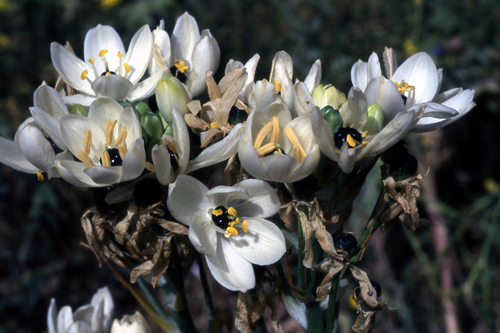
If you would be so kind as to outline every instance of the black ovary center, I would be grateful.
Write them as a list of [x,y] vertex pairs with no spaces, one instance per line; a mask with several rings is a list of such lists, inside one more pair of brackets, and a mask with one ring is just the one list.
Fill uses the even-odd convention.
[[170,66],[170,71],[180,82],[185,83],[186,83],[187,79],[187,76],[179,70],[176,66],[172,66],[171,68]]
[[[110,157],[110,160],[111,166],[121,166],[123,163],[123,161],[119,153],[119,152],[118,148],[111,148],[107,150],[107,151]],[[100,162],[102,166],[102,159],[100,159]]]
[[336,250],[340,251],[341,248],[350,255],[354,250],[357,246],[357,239],[351,234],[340,232],[335,235],[334,241],[334,245],[336,249]]
[[340,129],[334,134],[334,139],[335,147],[340,150],[343,144],[347,140],[347,136],[350,135],[355,141],[360,142],[362,141],[362,136],[356,129],[347,127],[344,127]]
[[57,146],[53,140],[49,137],[46,137],[47,140],[50,144],[53,150],[56,155],[63,152],[63,150]]
[[[266,156],[268,156],[281,153],[281,154],[285,154],[284,153],[283,149],[279,148],[274,148],[276,149],[271,152],[265,155],[264,154],[264,158]],[[279,152],[279,153],[277,152],[278,150]]]
[[179,166],[178,161],[178,155],[171,150],[167,148],[170,155],[170,161],[171,165],[175,172]]
[[101,76],[105,76],[109,74],[108,73],[112,75],[116,75],[116,73],[112,71],[106,71],[102,73]]
[[229,223],[233,221],[233,217],[229,215],[227,209],[223,206],[218,206],[214,209],[217,210],[222,210],[222,214],[216,216],[213,212],[212,215],[212,220],[216,226],[224,230],[229,226]]
[[401,95],[404,105],[406,105],[407,100],[407,96],[406,96],[402,94]]
[[233,106],[229,112],[228,123],[233,126],[239,123],[242,123],[247,120],[248,116],[248,114],[245,110],[241,110],[239,109],[235,106]]

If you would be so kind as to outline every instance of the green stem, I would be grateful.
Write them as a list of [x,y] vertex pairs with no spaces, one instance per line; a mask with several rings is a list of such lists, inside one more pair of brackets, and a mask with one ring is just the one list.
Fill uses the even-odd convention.
[[342,192],[346,179],[348,174],[347,174],[342,171],[341,171],[339,175],[338,180],[331,198],[329,204],[329,209],[330,215],[333,215],[335,211],[335,208]]
[[167,321],[172,321],[172,317],[166,312],[162,305],[161,305],[146,284],[141,278],[137,280],[140,287],[144,293],[159,316]]
[[340,279],[340,274],[338,273],[334,278],[332,282],[332,287],[329,296],[328,308],[327,319],[327,327],[326,332],[330,333],[334,332],[338,332],[338,320],[339,304],[336,300]]
[[315,333],[318,332],[324,332],[324,328],[323,321],[324,312],[321,308],[319,302],[312,302],[306,305],[307,332]]
[[198,267],[199,265],[200,276],[205,296],[205,301],[207,308],[207,314],[209,322],[209,325],[208,332],[212,331],[214,315],[214,309],[211,294],[210,289],[207,278],[207,272],[206,272],[204,260],[203,261],[202,255],[199,255],[197,259]]

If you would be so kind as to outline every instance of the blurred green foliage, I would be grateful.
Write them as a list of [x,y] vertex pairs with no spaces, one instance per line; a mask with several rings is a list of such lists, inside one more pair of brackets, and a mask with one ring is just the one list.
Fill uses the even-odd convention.
[[[171,32],[178,16],[186,10],[197,19],[200,29],[209,29],[219,42],[222,56],[217,76],[221,78],[226,62],[232,58],[245,62],[257,52],[261,57],[255,78],[268,78],[272,59],[277,51],[286,50],[294,60],[294,76],[303,81],[315,59],[322,59],[323,83],[332,83],[344,92],[350,88],[350,68],[357,59],[367,60],[372,51],[381,55],[385,46],[394,47],[400,64],[414,52],[425,51],[432,55],[438,66],[444,69],[443,90],[458,86],[476,89],[478,106],[471,114],[444,130],[443,150],[448,156],[438,171],[439,195],[443,203],[422,202],[436,205],[445,217],[452,236],[448,249],[457,255],[455,285],[464,287],[452,295],[457,305],[463,331],[498,329],[495,319],[499,317],[500,293],[494,281],[498,281],[500,245],[497,237],[499,216],[498,192],[484,193],[485,179],[500,181],[498,140],[497,136],[500,113],[499,83],[500,76],[500,4],[495,0],[428,1],[360,0],[323,1],[295,0],[289,2],[256,0],[252,1],[223,0],[219,1],[131,0],[0,0],[0,136],[12,139],[16,129],[28,116],[34,90],[44,81],[53,86],[58,76],[50,61],[50,43],[69,41],[78,56],[83,54],[83,43],[87,30],[100,23],[112,25],[123,38],[126,46],[140,26],[147,24],[154,28],[164,18],[167,32]],[[44,330],[50,297],[56,297],[60,306],[68,304],[75,307],[86,303],[98,287],[109,284],[120,314],[133,312],[138,307],[121,288],[107,268],[99,269],[92,253],[78,243],[85,240],[79,221],[82,212],[92,204],[90,194],[73,189],[61,180],[37,183],[35,176],[22,174],[0,165],[0,328],[0,332],[28,332]],[[433,257],[432,236],[427,228],[411,235],[397,226],[382,236],[386,240],[377,258],[368,255],[365,262],[376,261],[371,272],[382,285],[385,299],[399,309],[382,312],[378,319],[378,332],[393,331],[418,332],[442,331],[444,326],[443,312],[440,306],[439,269],[440,258]],[[370,192],[362,197],[351,222],[353,231],[365,224],[364,210],[371,210],[374,194]],[[379,176],[375,175],[372,184],[377,184]]]

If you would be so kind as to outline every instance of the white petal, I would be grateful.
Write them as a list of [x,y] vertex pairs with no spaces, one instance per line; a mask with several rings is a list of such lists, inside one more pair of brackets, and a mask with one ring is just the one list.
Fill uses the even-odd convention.
[[[238,228],[239,231],[238,236],[233,236],[229,239],[234,248],[242,258],[254,264],[261,265],[269,265],[274,263],[282,257],[286,250],[284,237],[279,228],[272,223],[266,220],[252,217],[252,218],[241,217],[240,220],[246,220],[248,224],[248,231],[246,233]],[[235,225],[240,227],[240,224]]]
[[114,304],[112,296],[107,287],[99,289],[93,296],[90,304],[95,307],[100,303],[103,302],[103,321],[102,329],[105,331],[109,331],[111,324],[113,318]]
[[126,75],[127,79],[131,81],[134,85],[141,79],[145,72],[151,59],[153,50],[153,36],[148,25],[144,25],[133,37],[130,43],[124,62],[129,64],[131,72]]
[[455,96],[463,91],[463,88],[455,88],[448,90],[437,95],[435,97],[433,100],[433,102],[438,103],[442,103],[451,98]]
[[128,148],[128,152],[124,155],[123,161],[120,182],[123,182],[134,179],[140,176],[144,170],[145,165],[146,161],[146,155],[144,147],[144,142],[142,138],[137,138],[133,144]]
[[117,75],[106,75],[98,78],[94,80],[91,87],[97,96],[101,95],[113,99],[117,101],[124,101],[127,96],[134,90],[134,86],[131,81],[121,76]]
[[356,154],[354,150],[349,148],[349,146],[345,141],[341,148],[340,155],[338,162],[339,167],[341,168],[343,172],[347,174],[351,172],[353,170],[356,159]]
[[57,119],[62,116],[69,113],[61,97],[58,92],[54,89],[45,84],[45,82],[37,88],[34,94],[34,106],[39,108],[50,115]]
[[193,160],[189,161],[188,166],[186,173],[190,173],[191,172],[199,169],[205,167],[224,161],[230,158],[237,150],[239,141],[244,129],[244,125],[238,123],[231,131],[229,135],[222,140],[206,148]]
[[228,289],[233,290],[237,290],[245,292],[255,286],[255,275],[253,269],[252,264],[246,260],[242,258],[230,243],[222,234],[217,234],[217,254],[214,256],[206,256],[208,266],[215,279],[222,285]]
[[270,79],[271,82],[275,82],[276,80],[275,76],[277,75],[276,68],[277,64],[281,61],[285,67],[286,69],[286,74],[285,74],[291,81],[293,78],[293,62],[290,56],[287,52],[283,51],[280,51],[276,53],[274,58],[273,58],[271,74]]
[[100,154],[105,148],[105,138],[104,131],[92,120],[86,117],[75,115],[67,115],[59,118],[60,131],[64,142],[73,155],[78,156],[78,152],[83,151],[83,141],[85,130],[86,128],[90,131],[92,136],[91,145],[91,149],[89,157],[93,160],[95,164],[99,164]]
[[84,43],[84,60],[87,61],[92,58],[97,69],[99,75],[106,71],[104,63],[99,56],[99,52],[104,49],[108,51],[108,52],[105,56],[111,71],[117,72],[119,66],[120,60],[118,56],[118,52],[125,54],[126,52],[120,37],[116,31],[110,26],[104,26],[99,24],[96,27],[89,30],[86,35]]
[[186,84],[193,97],[195,97],[202,93],[206,88],[206,71],[216,72],[220,61],[220,51],[219,46],[215,38],[214,39],[208,30],[204,30],[201,35],[201,39],[196,44],[194,48],[191,60],[191,64],[192,66],[190,75]]
[[392,79],[395,82],[399,83],[403,80],[409,84],[415,86],[415,104],[429,102],[435,97],[439,83],[437,70],[433,60],[429,55],[423,52],[420,52],[407,59],[396,71]]
[[20,131],[18,145],[19,143],[19,148],[28,161],[40,170],[47,171],[50,166],[52,166],[55,160],[55,153],[50,143],[45,138],[39,129],[33,126],[27,126]]
[[270,105],[280,99],[279,95],[276,93],[276,89],[273,83],[266,80],[257,81],[254,88],[253,92],[249,95],[249,105],[252,109],[260,111],[264,111]]
[[183,174],[187,171],[190,149],[189,135],[186,123],[181,115],[174,106],[172,112],[172,117],[174,137],[176,141],[176,147],[177,153],[179,160],[179,165],[177,173]]
[[101,186],[118,183],[120,180],[122,172],[121,169],[123,168],[120,166],[116,166],[106,167],[99,165],[93,166],[95,167],[86,168],[84,171],[94,182],[101,185]]
[[295,90],[294,99],[297,114],[300,116],[310,116],[315,105],[309,89],[305,83],[298,81],[294,86],[294,92]]
[[366,88],[365,93],[368,105],[377,104],[382,108],[384,115],[384,123],[386,124],[392,120],[396,115],[398,113],[405,111],[405,106],[401,97],[401,95],[393,82],[381,76],[380,78],[371,80]]
[[315,141],[317,142],[321,151],[329,158],[337,162],[339,155],[335,151],[334,147],[333,134],[332,130],[328,123],[324,118],[319,109],[315,109],[312,114],[311,121],[311,126],[315,129],[314,132]]
[[87,108],[90,107],[91,103],[96,99],[94,92],[92,90],[92,96],[80,94],[76,94],[71,96],[66,96],[62,97],[62,98],[66,105],[80,104]]
[[155,74],[144,80],[136,84],[132,92],[128,95],[127,100],[132,102],[144,99],[151,96],[155,92],[156,85],[161,78],[163,74],[163,69],[159,69]]
[[4,164],[16,170],[28,173],[36,174],[38,172],[36,167],[31,164],[22,153],[14,142],[0,137],[0,163]]
[[256,178],[265,180],[270,179],[265,170],[261,160],[252,144],[248,141],[247,137],[243,137],[239,142],[238,151],[238,155],[241,163],[245,170],[249,173]]
[[50,304],[49,309],[47,315],[47,325],[48,333],[57,333],[57,311],[56,302],[54,298],[52,298]]
[[321,62],[318,58],[312,66],[310,70],[308,75],[304,81],[305,84],[310,92],[312,92],[319,84],[321,80],[322,73],[321,72]]
[[70,51],[63,46],[55,42],[51,43],[51,54],[52,62],[57,72],[75,89],[83,93],[91,96],[95,95],[88,80],[82,80],[81,77],[82,72],[86,70],[89,72],[89,78],[94,78],[93,71],[84,62],[79,59]]
[[275,71],[275,82],[279,82],[281,89],[280,93],[283,100],[285,104],[293,115],[295,111],[294,102],[294,93],[293,84],[291,80],[287,74],[287,69],[288,69],[282,60],[278,60],[276,64]]
[[267,182],[255,179],[247,179],[236,184],[232,187],[243,190],[246,190],[250,197],[250,200],[238,200],[230,203],[237,211],[239,216],[252,217],[260,217],[262,218],[272,216],[278,212],[278,208],[281,204],[276,190],[271,187]]
[[345,116],[343,120],[343,127],[352,127],[358,129],[362,129],[366,123],[368,116],[368,107],[367,100],[365,96],[362,91],[356,88],[351,88],[348,97],[348,111]]
[[70,326],[74,323],[72,310],[70,306],[63,306],[59,311],[57,318],[57,332],[67,332]]
[[227,205],[234,200],[246,200],[250,198],[249,194],[243,189],[239,190],[239,189],[228,186],[218,186],[206,192],[206,196],[212,208],[222,205]]
[[158,180],[161,184],[165,186],[171,183],[175,180],[175,175],[171,165],[170,158],[170,154],[167,148],[163,145],[155,145],[152,150],[152,158]]
[[[170,38],[167,32],[158,28],[153,31],[154,39],[154,43],[153,56],[148,68],[148,72],[151,76],[159,70],[163,69],[164,66],[170,67],[171,51],[171,47]],[[162,63],[157,63],[156,59],[157,56],[161,56]],[[159,51],[159,54],[154,53]]]
[[200,38],[199,29],[196,20],[186,12],[180,16],[176,22],[174,29],[171,36],[172,52],[172,57],[186,62],[188,66],[191,66],[191,56],[196,43]]
[[31,107],[30,110],[32,115],[35,119],[37,123],[38,123],[54,142],[57,146],[63,150],[67,149],[60,133],[58,120],[54,117],[37,107]]
[[71,325],[65,332],[66,333],[94,333],[94,332],[89,325],[85,322],[78,321]]
[[114,140],[118,135],[124,125],[127,130],[127,136],[125,142],[127,147],[130,147],[137,139],[142,138],[142,131],[140,121],[136,113],[131,107],[126,107],[121,113],[117,123],[117,126],[114,133],[115,135]]
[[441,119],[446,119],[451,118],[458,115],[460,113],[459,112],[452,108],[439,103],[429,102],[430,103],[425,103],[425,107],[423,115],[420,117],[431,117]]
[[55,161],[54,165],[60,176],[67,182],[75,186],[80,187],[99,187],[103,185],[95,183],[84,171],[87,167],[82,163],[74,161]]
[[295,182],[300,180],[306,177],[312,173],[317,166],[319,162],[320,156],[320,150],[318,145],[314,144],[304,160],[291,176],[285,182]]
[[192,177],[183,175],[179,175],[175,183],[171,184],[169,187],[169,193],[167,203],[168,208],[171,214],[180,222],[189,225],[191,216],[196,215],[203,217],[208,216],[208,212],[211,206],[205,194],[209,190],[203,183]]
[[270,178],[262,180],[281,182],[288,182],[291,177],[300,166],[301,164],[298,160],[293,157],[286,154],[275,154],[263,157],[262,156],[261,161],[263,166]]
[[211,223],[212,223],[209,216],[201,217],[194,214],[191,219],[188,236],[196,250],[201,253],[210,256],[215,256],[217,248],[217,232],[212,228]]
[[[107,126],[107,120],[113,121],[118,120],[123,110],[123,108],[119,103],[114,100],[109,98],[102,97],[96,99],[91,105],[88,114],[88,118],[93,120],[104,132]],[[115,133],[117,128],[115,127]]]

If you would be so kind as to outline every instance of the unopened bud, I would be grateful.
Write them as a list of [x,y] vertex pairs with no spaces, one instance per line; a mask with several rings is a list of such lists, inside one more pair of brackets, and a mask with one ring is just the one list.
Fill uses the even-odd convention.
[[141,115],[147,112],[151,112],[152,111],[150,107],[145,103],[141,101],[137,102],[133,106],[135,110]]
[[341,115],[339,111],[334,109],[332,106],[327,106],[321,109],[321,111],[326,121],[327,121],[331,128],[333,133],[335,133],[341,128],[343,124],[343,120]]
[[68,110],[70,114],[83,116],[86,117],[88,116],[88,112],[86,108],[83,105],[74,103],[76,104],[71,105]]
[[172,110],[174,106],[182,116],[188,113],[187,105],[191,100],[186,90],[180,81],[176,78],[172,76],[164,77],[157,83],[155,94],[156,92],[156,99],[159,110],[164,118],[168,123],[172,123]]
[[142,114],[140,120],[141,125],[146,134],[148,138],[148,142],[155,140],[160,138],[163,133],[163,128],[161,120],[159,116],[153,112],[147,112]]
[[331,106],[338,111],[342,105],[347,101],[346,96],[333,86],[329,85],[325,87],[323,85],[319,85],[313,92],[312,95],[315,105],[323,109],[326,106]]
[[368,117],[364,130],[368,132],[368,135],[374,135],[378,133],[382,130],[384,122],[384,117],[382,108],[377,104],[372,104],[368,106]]

